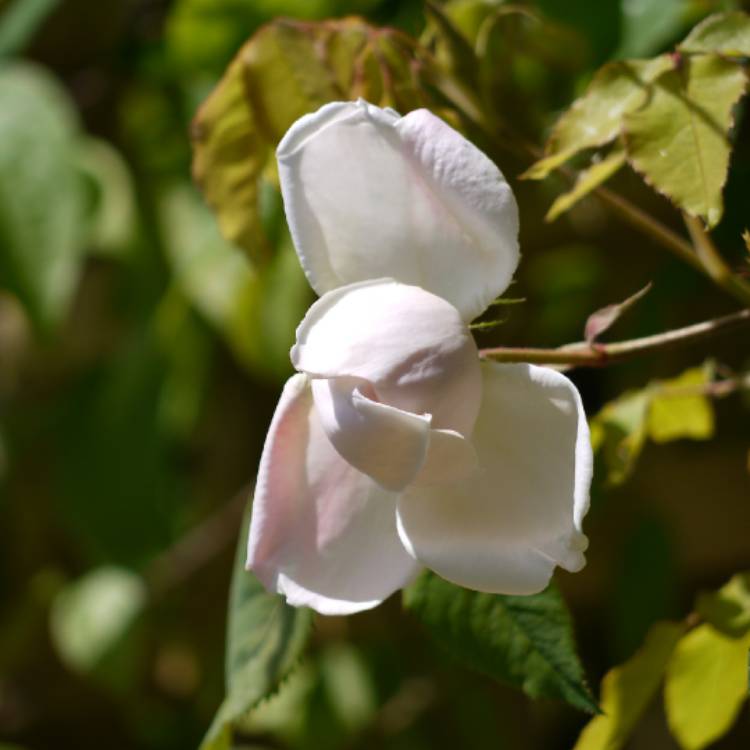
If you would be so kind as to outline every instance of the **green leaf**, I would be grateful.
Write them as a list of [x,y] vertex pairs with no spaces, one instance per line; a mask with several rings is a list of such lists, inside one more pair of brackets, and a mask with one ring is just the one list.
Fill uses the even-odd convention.
[[545,220],[551,222],[567,211],[589,193],[607,180],[625,164],[626,156],[624,149],[616,148],[607,156],[580,173],[573,188],[569,191],[557,197],[546,214]]
[[595,451],[599,453],[606,467],[608,484],[621,484],[630,476],[647,439],[660,443],[683,439],[706,440],[714,435],[714,417],[712,403],[704,391],[713,379],[713,366],[710,361],[699,367],[689,369],[674,379],[653,382],[641,390],[628,392],[606,405],[590,422],[592,444]]
[[632,474],[637,460],[645,444],[647,437],[647,420],[650,398],[647,391],[631,391],[610,402],[592,419],[590,424],[592,445],[595,452],[600,453],[607,471],[607,482],[611,485],[620,485]]
[[750,16],[743,12],[737,11],[712,15],[705,19],[693,29],[678,47],[679,51],[687,53],[704,53],[713,52],[727,56],[745,57],[750,56]]
[[145,584],[137,575],[123,568],[110,566],[95,569],[62,590],[53,601],[50,617],[50,625],[52,640],[62,660],[72,669],[83,672],[93,670],[122,639],[147,601]]
[[692,215],[701,217],[710,228],[717,224],[723,213],[722,189],[726,178],[731,148],[728,133],[733,123],[732,109],[746,89],[746,77],[741,65],[714,55],[700,55],[684,59],[678,68],[665,72],[654,82],[652,95],[641,109],[629,112],[625,117],[625,136],[629,162],[651,186],[668,197],[681,209]]
[[201,746],[201,750],[230,750],[234,727],[240,724],[248,712],[261,700],[274,692],[298,662],[309,636],[312,620],[312,612],[305,608],[294,608],[287,605],[281,596],[269,594],[255,577],[245,569],[246,550],[250,511],[250,503],[243,522],[236,553],[229,602],[226,662],[226,696]]
[[668,665],[665,686],[665,709],[670,730],[684,750],[700,750],[721,737],[731,728],[747,696],[749,633],[740,638],[731,638],[719,632],[710,625],[706,624],[698,627],[684,636],[678,644]]
[[570,616],[561,595],[553,583],[542,593],[530,596],[509,596],[480,593],[461,588],[427,571],[404,591],[404,604],[428,629],[440,644],[459,660],[474,669],[524,690],[529,696],[561,699],[583,711],[594,712],[598,710],[585,681],[583,670],[576,652]]
[[713,365],[709,362],[702,366],[688,369],[679,376],[670,380],[662,381],[651,387],[651,401],[648,419],[648,435],[654,442],[663,443],[681,439],[707,440],[714,435],[714,414],[711,400],[701,391],[713,380]]
[[705,621],[724,634],[733,637],[742,637],[750,631],[750,572],[737,573],[722,588],[715,592],[704,592],[698,595],[696,606],[696,611]]
[[662,622],[652,627],[641,649],[625,663],[610,670],[603,679],[601,690],[601,714],[593,718],[584,728],[573,750],[620,750],[627,742],[636,724],[645,711],[660,685],[670,657],[685,629],[681,624]]
[[82,254],[84,207],[83,185],[75,165],[75,152],[78,126],[74,109],[66,93],[53,78],[41,69],[29,65],[9,64],[0,68],[0,141],[3,145],[0,153],[0,284],[18,296],[38,329],[47,330],[60,321],[72,296],[77,280]]
[[601,146],[615,139],[621,133],[624,116],[642,105],[649,97],[652,82],[663,72],[673,66],[670,56],[665,55],[649,60],[633,60],[608,63],[598,71],[583,96],[575,101],[556,123],[545,147],[546,156],[528,169],[522,177],[529,179],[542,179],[577,153],[585,149]]
[[0,13],[0,58],[16,55],[23,51],[43,23],[59,4],[61,0],[14,0]]
[[192,127],[194,152],[193,173],[208,202],[217,213],[223,235],[258,260],[268,257],[270,248],[261,223],[259,182],[265,171],[273,174],[272,152],[281,137],[298,118],[331,101],[350,100],[361,96],[376,104],[394,106],[405,112],[423,103],[422,87],[416,81],[413,63],[417,48],[405,35],[388,29],[375,28],[356,18],[314,23],[279,20],[263,27],[244,45],[213,92],[199,110]]

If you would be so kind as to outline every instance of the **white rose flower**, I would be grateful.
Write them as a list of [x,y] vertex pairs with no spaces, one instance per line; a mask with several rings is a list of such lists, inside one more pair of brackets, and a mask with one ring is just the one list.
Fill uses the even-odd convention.
[[491,593],[530,594],[544,589],[557,565],[574,572],[583,567],[587,541],[580,526],[588,508],[592,458],[587,424],[577,389],[565,376],[549,368],[481,361],[467,324],[508,287],[519,259],[517,205],[498,167],[464,137],[425,109],[402,116],[361,101],[330,104],[294,123],[277,150],[284,203],[295,246],[308,279],[320,297],[300,324],[291,356],[298,373],[287,382],[268,433],[259,470],[248,543],[248,565],[268,589],[285,595],[289,604],[309,606],[324,614],[344,614],[371,608],[408,583],[425,566],[460,586]]

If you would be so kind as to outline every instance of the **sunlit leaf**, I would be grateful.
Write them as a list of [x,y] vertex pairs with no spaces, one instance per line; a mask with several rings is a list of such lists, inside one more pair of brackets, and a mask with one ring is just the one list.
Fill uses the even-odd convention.
[[643,288],[620,303],[612,304],[601,309],[592,314],[587,320],[585,325],[584,334],[585,340],[590,343],[594,341],[614,324],[649,292],[652,286],[650,282]]
[[546,156],[523,173],[525,178],[542,179],[581,150],[604,145],[618,136],[622,129],[624,116],[642,105],[650,95],[651,84],[659,75],[674,66],[669,56],[664,55],[651,60],[633,60],[608,63],[600,69],[582,97],[576,100],[557,122],[546,144]]
[[429,572],[423,574],[404,591],[404,604],[428,629],[440,644],[467,666],[522,689],[530,696],[563,699],[580,710],[591,712],[598,710],[586,684],[582,666],[577,655],[570,616],[561,595],[553,584],[542,593],[530,596],[507,596],[481,593],[461,588]]
[[574,750],[620,750],[627,742],[633,729],[653,698],[662,680],[669,658],[686,627],[676,623],[663,622],[655,624],[648,634],[644,644],[627,662],[610,670],[603,679],[601,690],[601,715],[595,716],[582,731]]
[[0,283],[18,296],[39,328],[48,329],[60,321],[73,294],[83,250],[84,206],[83,184],[74,163],[78,124],[73,106],[65,92],[54,79],[41,69],[27,65],[7,64],[0,71],[0,173]]
[[650,185],[667,196],[681,209],[704,220],[711,227],[717,224],[723,212],[722,191],[726,178],[731,148],[728,133],[733,123],[732,109],[746,88],[746,77],[741,65],[714,55],[701,55],[685,59],[679,67],[664,73],[654,82],[652,94],[643,107],[625,115],[626,143],[629,161]]
[[305,608],[294,608],[286,604],[282,596],[268,593],[254,576],[245,569],[249,506],[237,547],[230,594],[227,632],[226,675],[226,696],[201,746],[201,750],[229,750],[232,746],[233,727],[262,699],[273,693],[298,662],[308,638],[312,621],[312,612]]
[[715,592],[704,592],[698,595],[696,606],[696,611],[705,621],[721,632],[732,637],[743,637],[750,629],[750,572],[737,573],[721,588]]
[[713,52],[728,56],[734,56],[745,57],[750,56],[750,16],[740,11],[711,15],[696,26],[680,44],[678,48],[681,52],[692,53],[702,53]]
[[708,440],[714,435],[714,416],[712,403],[704,391],[713,379],[713,366],[710,361],[701,366],[689,369],[674,379],[652,382],[642,390],[627,392],[607,405],[590,421],[592,445],[603,461],[607,472],[607,482],[614,485],[620,484],[629,477],[648,438],[659,444],[682,439]]
[[713,367],[710,362],[702,366],[688,369],[679,376],[670,380],[662,381],[652,387],[652,396],[648,420],[648,428],[649,436],[654,442],[663,443],[681,439],[707,440],[714,435],[714,415],[711,401],[701,390],[711,383],[713,376]]
[[750,633],[738,638],[728,637],[707,624],[696,628],[682,638],[675,649],[667,668],[665,687],[665,707],[670,730],[684,750],[700,750],[724,735],[731,727],[748,695],[748,651],[750,647]]
[[614,485],[621,484],[632,474],[637,460],[647,439],[647,422],[650,399],[648,391],[631,391],[608,403],[591,421],[591,437],[594,450],[599,453],[603,459],[607,474],[607,483]]
[[91,670],[120,642],[145,604],[146,598],[145,584],[137,575],[123,568],[111,567],[100,567],[88,573],[62,590],[52,604],[50,624],[52,639],[61,658],[71,669],[84,672]]
[[625,164],[626,158],[624,150],[617,148],[605,157],[580,173],[573,188],[557,197],[546,214],[545,220],[551,222],[567,211],[579,201],[607,180]]

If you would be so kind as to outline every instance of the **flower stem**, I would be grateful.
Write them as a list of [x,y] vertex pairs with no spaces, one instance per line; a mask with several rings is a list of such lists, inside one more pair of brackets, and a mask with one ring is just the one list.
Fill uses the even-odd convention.
[[750,306],[750,284],[733,272],[727,265],[700,220],[685,213],[683,218],[695,248],[695,255],[707,275],[718,285],[746,306]]
[[745,309],[730,315],[650,336],[613,343],[581,342],[554,349],[502,347],[482,349],[479,353],[482,358],[500,362],[522,362],[535,364],[562,365],[573,367],[599,367],[623,362],[637,357],[641,355],[685,346],[750,324],[750,309]]

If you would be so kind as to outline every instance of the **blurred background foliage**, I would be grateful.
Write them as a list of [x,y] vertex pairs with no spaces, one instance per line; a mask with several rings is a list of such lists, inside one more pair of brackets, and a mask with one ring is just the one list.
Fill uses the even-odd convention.
[[[253,171],[257,215],[218,216],[228,240],[191,179],[190,122],[242,45],[264,23],[278,16],[311,20],[356,14],[402,31],[378,39],[390,66],[408,65],[407,33],[434,49],[438,59],[460,67],[462,44],[474,48],[481,63],[464,72],[485,100],[528,141],[541,146],[558,116],[606,61],[667,51],[709,12],[743,8],[730,0],[532,0],[511,5],[497,0],[451,0],[442,7],[462,36],[453,44],[434,45],[441,26],[416,0],[0,0],[0,590],[0,748],[197,748],[222,699],[225,615],[234,548],[267,426],[282,382],[292,370],[287,357],[296,324],[313,298],[290,244],[270,155],[297,102],[274,107],[256,132]],[[600,445],[594,504],[586,525],[592,543],[586,570],[558,581],[573,613],[582,660],[593,687],[612,666],[632,655],[656,619],[686,617],[699,590],[716,589],[736,571],[750,569],[750,402],[736,393],[713,403],[659,405],[658,385],[690,369],[678,383],[703,382],[708,368],[738,372],[749,366],[746,334],[737,334],[677,352],[650,356],[616,368],[575,372]],[[246,748],[572,748],[587,717],[553,701],[534,701],[462,668],[434,644],[396,598],[375,611],[348,618],[317,618],[308,655],[277,697],[261,705],[242,729]],[[552,224],[543,218],[565,184],[555,176],[541,183],[516,180],[532,161],[521,151],[471,132],[512,181],[521,209],[523,261],[510,295],[527,301],[509,308],[503,325],[476,332],[480,345],[559,345],[580,339],[588,314],[653,282],[653,289],[616,329],[619,338],[644,335],[729,312],[734,303],[589,197]],[[723,218],[714,235],[738,265],[750,191],[750,122],[739,110]],[[681,233],[679,215],[626,168],[612,178],[616,189]],[[629,745],[644,750],[675,747],[658,701],[649,709]],[[440,82],[428,77],[393,94],[404,110],[423,101],[450,118],[439,95]],[[746,748],[750,742],[750,718],[744,713],[716,748]],[[211,111],[205,105],[191,131],[198,149],[212,147]],[[194,168],[211,203],[211,187],[201,175],[200,154]],[[273,37],[258,55],[280,54]]]

